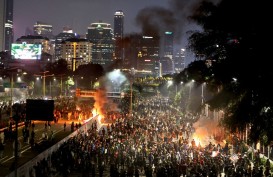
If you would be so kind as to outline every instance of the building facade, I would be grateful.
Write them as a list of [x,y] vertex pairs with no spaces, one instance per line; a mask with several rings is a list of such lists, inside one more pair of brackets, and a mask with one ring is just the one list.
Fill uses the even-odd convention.
[[92,44],[92,63],[101,65],[105,68],[107,68],[112,65],[113,61],[114,49],[114,41],[113,28],[112,30],[110,23],[105,23],[99,22],[97,23],[91,23],[88,29],[86,37]]
[[61,47],[62,58],[66,60],[68,64],[68,68],[74,71],[78,68],[78,66],[91,63],[92,61],[92,44],[89,40],[85,39],[71,38],[62,42],[62,49]]
[[10,51],[12,42],[13,42],[13,35],[14,37],[13,30],[13,0],[0,0],[0,51]]
[[162,74],[173,74],[174,72],[174,59],[173,55],[174,51],[174,44],[173,46],[174,41],[174,37],[173,32],[169,31],[166,31],[162,39],[162,44],[161,49],[163,53],[163,57],[162,55],[160,61],[162,64]]
[[38,21],[34,24],[33,29],[34,35],[37,35],[45,37],[49,39],[53,39],[53,29],[52,25],[39,21]]
[[124,49],[123,44],[124,26],[124,15],[123,11],[119,10],[115,12],[114,17],[114,29],[115,47],[115,55],[114,59],[123,60],[124,53],[123,52]]
[[48,38],[40,36],[29,35],[27,36],[21,36],[21,37],[17,39],[15,43],[20,44],[24,43],[31,44],[41,44],[42,46],[42,52],[45,53],[52,55],[53,54],[52,51],[52,46]]
[[157,37],[148,36],[144,36],[140,34],[134,34],[132,35],[124,37],[127,42],[126,41],[125,50],[125,56],[123,66],[125,69],[129,69],[133,68],[144,73],[151,73],[154,75],[159,72],[155,72],[157,67],[157,63],[159,62],[159,38]]
[[175,73],[179,73],[185,69],[185,55],[186,51],[183,47],[182,49],[176,51],[174,55],[174,67]]
[[57,60],[61,59],[62,57],[62,42],[66,40],[71,38],[75,38],[76,37],[71,28],[64,27],[62,32],[57,35],[56,34],[55,41],[55,52],[54,56],[56,57],[53,57]]

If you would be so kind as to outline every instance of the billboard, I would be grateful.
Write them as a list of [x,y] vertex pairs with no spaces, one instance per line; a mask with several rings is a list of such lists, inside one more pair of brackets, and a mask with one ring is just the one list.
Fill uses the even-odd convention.
[[12,55],[14,59],[23,59],[34,60],[41,59],[42,49],[42,45],[40,44],[31,44],[23,43],[21,44],[12,44],[11,51],[11,55]]
[[26,102],[26,119],[31,120],[36,120],[49,121],[53,121],[54,117],[54,100],[43,100],[27,99]]

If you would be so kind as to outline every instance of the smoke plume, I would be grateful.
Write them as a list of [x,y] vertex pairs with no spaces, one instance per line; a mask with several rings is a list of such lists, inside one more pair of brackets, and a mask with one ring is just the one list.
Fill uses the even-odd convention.
[[[169,31],[173,32],[175,36],[176,42],[179,44],[183,36],[188,29],[189,22],[188,17],[191,16],[202,0],[169,0],[169,7],[165,8],[161,7],[148,7],[141,10],[138,14],[136,18],[136,22],[142,29],[143,34],[153,36],[161,36],[164,32]],[[220,0],[213,0],[215,3]]]

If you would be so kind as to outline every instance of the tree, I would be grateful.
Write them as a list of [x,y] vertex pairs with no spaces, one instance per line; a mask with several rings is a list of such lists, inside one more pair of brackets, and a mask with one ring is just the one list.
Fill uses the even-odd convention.
[[189,40],[189,47],[193,52],[202,57],[203,61],[195,61],[183,72],[178,76],[189,79],[195,78],[201,81],[206,81],[210,87],[215,91],[215,97],[209,103],[215,109],[225,108],[225,116],[222,124],[227,127],[233,132],[237,130],[243,131],[247,124],[251,126],[250,138],[254,141],[261,140],[267,140],[263,143],[268,143],[273,140],[273,131],[271,126],[273,122],[273,87],[269,82],[273,76],[271,66],[265,51],[267,51],[263,39],[265,39],[264,32],[261,32],[261,19],[265,20],[269,17],[262,8],[261,5],[267,6],[263,3],[257,3],[253,1],[246,2],[233,0],[222,0],[218,5],[207,1],[203,1],[192,16],[189,18],[203,27],[203,31],[192,31]]
[[47,63],[46,67],[44,68],[52,74],[57,75],[55,76],[60,75],[69,75],[71,74],[71,70],[68,69],[68,64],[66,60],[64,59],[60,59],[52,63]]
[[74,74],[78,79],[78,86],[81,86],[87,89],[90,89],[90,85],[93,85],[90,83],[94,83],[93,84],[101,77],[105,74],[105,72],[102,66],[98,64],[87,64],[85,65],[80,65],[77,69]]

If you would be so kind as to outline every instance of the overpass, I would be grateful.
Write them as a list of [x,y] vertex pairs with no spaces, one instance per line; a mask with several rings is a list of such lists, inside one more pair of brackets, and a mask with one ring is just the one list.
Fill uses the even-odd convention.
[[[85,98],[91,98],[95,96],[96,91],[84,90],[76,89],[76,97]],[[110,98],[123,98],[124,96],[124,92],[106,92],[106,96]]]

